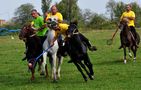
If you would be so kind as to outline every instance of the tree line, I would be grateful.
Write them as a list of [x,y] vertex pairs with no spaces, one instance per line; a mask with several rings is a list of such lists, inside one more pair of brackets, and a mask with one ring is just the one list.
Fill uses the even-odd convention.
[[[58,3],[56,3],[56,5],[61,13],[62,13],[64,20],[65,21],[69,23],[69,22],[74,20],[78,20],[79,24],[79,27],[83,28],[87,28],[98,29],[98,30],[103,29],[111,29],[115,28],[117,22],[118,24],[119,20],[119,19],[121,15],[125,10],[125,8],[126,4],[121,1],[119,2],[114,1],[116,0],[109,0],[106,5],[106,13],[104,14],[98,14],[95,12],[93,12],[89,9],[83,9],[85,10],[80,9],[80,8],[77,3],[78,3],[78,0],[63,0]],[[28,3],[20,6],[15,10],[15,16],[11,21],[11,22],[7,27],[13,26],[13,28],[18,28],[22,27],[25,23],[31,22],[32,18],[30,14],[32,9],[34,9],[34,6],[32,4]],[[136,27],[140,27],[141,25],[141,7],[135,2],[131,2],[132,8],[136,15],[135,23]],[[52,2],[52,0],[41,0],[41,7],[44,17],[45,12],[49,11],[50,10],[50,6]]]

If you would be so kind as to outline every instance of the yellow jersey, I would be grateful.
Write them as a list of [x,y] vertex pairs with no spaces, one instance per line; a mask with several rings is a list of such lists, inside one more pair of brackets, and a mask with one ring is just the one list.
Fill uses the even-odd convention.
[[51,13],[48,14],[46,18],[46,22],[48,19],[49,18],[54,18],[60,22],[64,21],[63,20],[63,17],[61,13],[58,12],[54,15]]
[[[135,19],[135,13],[132,11],[126,12],[128,11],[124,12],[120,18],[121,21],[124,17],[134,17]],[[134,21],[135,20],[129,20],[128,25],[129,26],[135,26]]]
[[59,23],[59,28],[61,29],[56,31],[56,35],[61,34],[65,36],[66,36],[66,32],[67,32],[69,25],[64,23]]

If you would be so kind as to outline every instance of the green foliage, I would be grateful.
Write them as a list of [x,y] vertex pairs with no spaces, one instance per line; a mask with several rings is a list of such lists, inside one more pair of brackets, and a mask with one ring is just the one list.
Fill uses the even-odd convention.
[[88,27],[90,27],[94,29],[102,29],[102,27],[101,27],[106,21],[105,17],[102,15],[94,14],[89,23],[88,22]]
[[41,5],[42,7],[41,8],[44,15],[48,10],[49,10],[51,2],[53,1],[51,0],[42,0],[42,4]]
[[125,4],[122,2],[118,2],[117,1],[116,6],[114,9],[115,20],[118,22],[122,14],[125,10]]
[[15,17],[17,17],[15,21],[17,23],[22,26],[24,24],[31,21],[32,19],[31,15],[31,11],[34,7],[32,4],[28,3],[27,4],[23,4],[19,7],[16,9],[15,13]]
[[131,3],[132,5],[132,9],[135,13],[136,14],[135,23],[136,27],[141,27],[141,7],[135,2]]
[[109,3],[108,1],[106,5],[107,11],[108,12],[110,13],[110,18],[112,22],[114,18],[114,11],[116,4],[117,3],[113,0],[109,0]]
[[57,4],[57,6],[60,12],[62,13],[64,20],[71,21],[73,19],[78,19],[79,9],[78,4],[77,6],[77,1],[79,0],[62,0],[61,2]]

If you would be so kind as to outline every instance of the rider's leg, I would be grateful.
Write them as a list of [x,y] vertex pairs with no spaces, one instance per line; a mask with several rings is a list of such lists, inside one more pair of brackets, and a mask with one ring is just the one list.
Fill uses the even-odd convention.
[[137,37],[135,27],[134,26],[130,26],[130,29],[133,35],[133,38],[136,45],[138,47],[137,41]]
[[133,34],[133,35],[136,41],[137,38],[136,33],[136,32],[135,28],[132,26],[130,26],[130,29]]
[[97,50],[95,46],[92,46],[90,42],[85,36],[80,33],[79,32],[80,39],[88,46],[89,50],[94,51],[96,51]]

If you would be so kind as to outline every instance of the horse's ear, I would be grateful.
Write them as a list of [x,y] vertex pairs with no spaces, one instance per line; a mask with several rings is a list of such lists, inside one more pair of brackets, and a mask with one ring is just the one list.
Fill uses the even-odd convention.
[[74,20],[69,23],[71,24],[75,24],[77,26],[78,25],[78,21],[76,20]]

